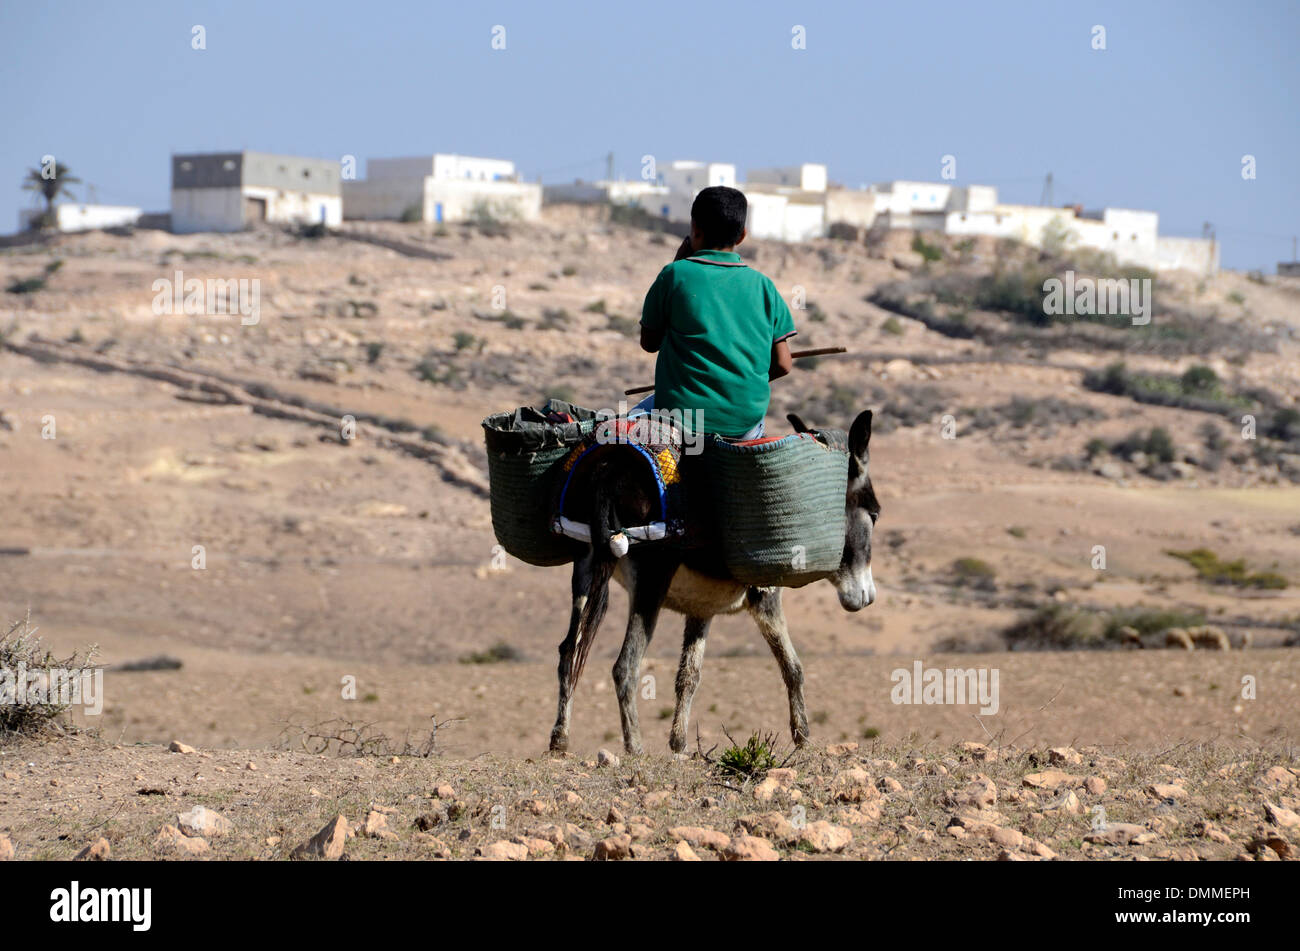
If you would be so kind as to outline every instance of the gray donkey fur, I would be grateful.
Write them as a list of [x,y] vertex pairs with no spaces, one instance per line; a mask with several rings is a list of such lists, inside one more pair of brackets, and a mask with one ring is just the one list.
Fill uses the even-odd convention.
[[[550,738],[551,751],[567,750],[573,694],[607,606],[609,580],[615,579],[629,592],[629,616],[622,648],[613,669],[626,752],[642,753],[636,698],[641,661],[650,641],[662,607],[686,615],[682,652],[676,679],[676,703],[669,743],[675,753],[685,749],[691,703],[699,684],[708,628],[714,615],[749,611],[779,664],[788,693],[791,735],[797,746],[808,742],[809,732],[803,692],[803,669],[790,639],[781,600],[781,589],[746,586],[721,569],[716,552],[683,550],[652,544],[635,545],[620,559],[611,552],[608,539],[623,526],[645,524],[656,506],[643,481],[643,474],[617,455],[597,462],[593,477],[592,546],[573,566],[571,618],[568,633],[559,648],[559,695],[557,719]],[[835,585],[842,607],[855,612],[875,601],[876,592],[871,570],[872,533],[880,508],[872,488],[868,460],[872,412],[861,412],[850,428],[845,541],[840,566],[825,577]],[[798,433],[811,430],[793,413],[788,418]]]

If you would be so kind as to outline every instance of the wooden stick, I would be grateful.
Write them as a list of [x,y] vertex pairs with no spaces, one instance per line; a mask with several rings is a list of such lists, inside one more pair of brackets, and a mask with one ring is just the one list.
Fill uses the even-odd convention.
[[[798,359],[826,355],[839,354],[847,352],[845,347],[825,347],[792,352],[791,357],[796,360]],[[630,388],[625,390],[625,395],[635,395],[654,391],[654,384]]]

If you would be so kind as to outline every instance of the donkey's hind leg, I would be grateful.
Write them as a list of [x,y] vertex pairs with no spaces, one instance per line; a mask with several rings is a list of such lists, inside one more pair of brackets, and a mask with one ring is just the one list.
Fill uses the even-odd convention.
[[707,634],[711,618],[687,617],[685,625],[682,652],[676,679],[676,705],[670,735],[670,748],[675,753],[683,752],[686,746],[688,726],[692,702],[700,681]]
[[592,569],[592,557],[590,551],[586,556],[574,562],[571,583],[572,603],[571,618],[567,635],[559,647],[559,663],[558,667],[559,695],[557,718],[550,739],[549,749],[553,752],[561,752],[567,750],[572,701],[572,694],[576,678],[570,677],[570,669],[573,664],[581,615],[587,598]]
[[627,753],[638,754],[643,752],[638,719],[636,689],[638,685],[641,660],[652,636],[659,613],[678,565],[677,559],[648,551],[645,557],[637,558],[635,554],[626,557],[624,565],[627,575],[630,608],[627,629],[621,651],[613,669],[625,747]]
[[748,608],[779,665],[788,691],[791,734],[796,747],[804,745],[810,737],[804,701],[804,677],[801,664],[790,639],[781,599],[781,588],[750,588],[748,592]]

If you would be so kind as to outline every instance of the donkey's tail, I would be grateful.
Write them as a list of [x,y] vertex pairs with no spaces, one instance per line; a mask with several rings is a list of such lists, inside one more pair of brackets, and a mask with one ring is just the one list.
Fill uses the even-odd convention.
[[592,552],[591,575],[585,600],[580,613],[576,633],[576,642],[570,665],[568,680],[570,689],[574,688],[581,675],[597,632],[607,611],[609,585],[618,560],[628,550],[618,522],[613,494],[597,483],[590,525]]

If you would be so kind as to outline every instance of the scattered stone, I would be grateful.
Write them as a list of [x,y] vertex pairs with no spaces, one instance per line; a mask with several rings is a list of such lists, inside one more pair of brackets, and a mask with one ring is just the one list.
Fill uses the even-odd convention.
[[1102,829],[1093,831],[1085,835],[1084,840],[1096,844],[1119,845],[1141,845],[1156,839],[1157,835],[1142,826],[1126,823],[1109,823]]
[[676,861],[702,861],[696,853],[686,841],[680,839],[677,843],[672,853],[672,859]]
[[1284,767],[1274,766],[1266,770],[1262,778],[1262,784],[1268,787],[1280,789],[1288,789],[1296,783],[1296,776]]
[[434,797],[443,800],[454,800],[456,796],[454,789],[450,784],[442,783],[434,786],[432,793]]
[[602,748],[597,752],[597,767],[605,767],[616,768],[620,766],[620,761],[618,757],[606,749]]
[[1153,784],[1146,787],[1147,794],[1156,798],[1164,800],[1170,799],[1179,801],[1186,800],[1190,794],[1181,786],[1173,784]]
[[541,816],[550,812],[552,808],[551,804],[540,798],[536,798],[524,801],[519,804],[520,808],[535,816]]
[[1090,776],[1084,780],[1084,786],[1087,792],[1092,795],[1100,795],[1104,794],[1107,788],[1107,783],[1105,779],[1097,776]]
[[966,806],[978,809],[994,805],[997,800],[997,786],[985,775],[979,774],[961,790],[950,793],[946,797],[950,805],[958,807]]
[[859,747],[858,742],[848,742],[844,743],[832,744],[826,747],[826,752],[832,756],[840,756],[847,755],[856,751]]
[[182,854],[195,855],[207,853],[209,849],[208,841],[202,837],[185,835],[176,825],[166,824],[159,831],[154,842],[154,848],[159,852],[165,854]]
[[479,853],[483,858],[492,861],[522,861],[528,859],[529,849],[524,845],[516,842],[498,841],[479,849]]
[[197,752],[196,748],[188,745],[177,740],[173,740],[169,745],[169,751],[182,754],[193,754]]
[[624,834],[607,837],[597,842],[594,849],[592,857],[592,861],[605,861],[622,860],[631,856],[631,836]]
[[738,824],[743,831],[749,834],[776,840],[785,844],[794,844],[798,838],[798,834],[790,822],[781,813],[773,811],[759,815],[748,815],[742,816],[737,820]]
[[1300,827],[1300,816],[1294,811],[1265,801],[1264,808],[1265,816],[1269,822],[1282,828],[1293,828]]
[[830,787],[833,798],[837,801],[854,803],[875,801],[881,799],[881,793],[872,783],[866,771],[858,767],[839,772],[833,779]]
[[296,858],[313,856],[329,859],[338,859],[343,855],[349,831],[348,823],[344,815],[337,816],[324,826],[312,839],[296,848],[291,855]]
[[853,840],[852,832],[847,828],[833,825],[826,821],[820,820],[809,824],[803,829],[798,842],[799,846],[817,853],[839,853]]
[[1083,761],[1083,757],[1077,751],[1070,747],[1057,747],[1048,750],[1048,754],[1049,762],[1055,765],[1081,765]]
[[731,838],[721,852],[721,856],[724,861],[779,861],[779,854],[766,839],[749,835],[738,835]]
[[399,837],[388,827],[387,817],[380,811],[371,808],[364,821],[357,830],[357,834],[372,838],[378,838],[388,840],[394,840]]
[[1026,774],[1023,778],[1023,785],[1032,788],[1053,790],[1065,785],[1072,789],[1080,784],[1079,778],[1058,770],[1047,770],[1039,773]]
[[15,851],[13,844],[8,835],[0,833],[0,861],[9,861],[14,859]]
[[712,829],[697,827],[682,826],[669,829],[669,836],[675,839],[684,841],[696,848],[706,848],[714,850],[720,850],[726,847],[730,838],[725,834]]
[[583,798],[577,793],[571,790],[567,790],[559,795],[559,800],[566,805],[571,806],[579,806],[583,804]]
[[1214,842],[1222,844],[1228,844],[1232,841],[1229,836],[1220,830],[1209,820],[1199,820],[1194,825],[1193,830],[1198,837],[1206,838]]
[[645,796],[643,801],[646,808],[651,809],[658,808],[668,803],[672,797],[672,792],[667,790],[651,792]]
[[199,837],[220,837],[232,832],[233,824],[225,817],[199,804],[188,812],[178,815],[178,826],[185,835]]
[[1270,858],[1269,850],[1279,858],[1284,860],[1290,858],[1294,851],[1286,838],[1277,833],[1266,833],[1255,836],[1247,845],[1247,850],[1259,857]]
[[886,776],[880,782],[880,787],[883,791],[892,795],[900,794],[904,792],[904,787],[899,781],[892,777]]
[[415,832],[412,836],[412,841],[429,851],[435,858],[448,859],[452,856],[450,848],[444,841],[427,833]]
[[971,755],[974,760],[986,762],[996,761],[998,757],[997,750],[988,746],[985,744],[973,741],[967,741],[960,744],[960,748]]
[[422,832],[426,832],[448,821],[448,816],[445,810],[440,809],[434,811],[420,814],[414,819],[414,824],[417,829]]
[[523,836],[515,836],[512,841],[525,847],[529,856],[542,856],[555,854],[557,848],[556,844],[544,838]]
[[1060,797],[1049,804],[1043,807],[1043,812],[1061,812],[1072,815],[1083,815],[1088,811],[1082,804],[1073,790],[1068,790],[1065,795]]
[[99,837],[80,851],[74,858],[79,861],[104,861],[109,859],[111,855],[111,847],[109,841],[103,837]]

